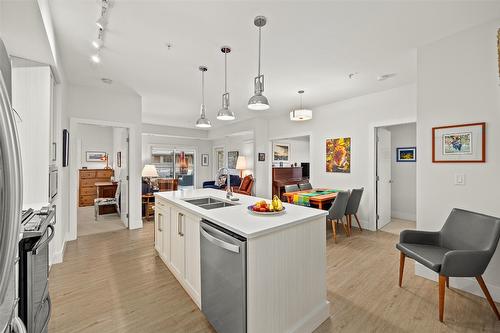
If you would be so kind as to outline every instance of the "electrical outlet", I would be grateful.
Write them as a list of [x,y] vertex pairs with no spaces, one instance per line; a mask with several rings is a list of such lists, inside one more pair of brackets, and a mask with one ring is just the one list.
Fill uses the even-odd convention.
[[465,185],[465,175],[463,174],[455,174],[455,185]]

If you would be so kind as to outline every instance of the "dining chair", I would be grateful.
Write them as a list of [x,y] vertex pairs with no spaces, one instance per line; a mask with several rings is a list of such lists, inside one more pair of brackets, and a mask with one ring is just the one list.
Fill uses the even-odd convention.
[[114,205],[116,208],[117,215],[120,216],[120,209],[119,204],[120,192],[121,182],[118,182],[118,184],[115,192],[115,196],[112,198],[98,198],[94,199],[95,220],[97,221],[99,216],[99,207],[103,206],[107,206]]
[[409,257],[439,274],[439,320],[443,323],[444,313],[445,284],[449,289],[449,277],[475,277],[487,299],[489,304],[500,321],[500,315],[482,277],[497,247],[500,236],[500,218],[485,215],[460,209],[454,208],[440,231],[434,232],[415,230],[405,230],[400,233],[400,241],[395,247],[400,251],[399,286],[402,286],[405,258]]
[[313,189],[312,185],[308,182],[306,183],[299,184],[300,191],[301,190],[309,190]]
[[346,236],[350,236],[349,231],[348,233],[347,225],[343,223],[343,218],[345,217],[345,213],[347,205],[349,198],[349,191],[341,191],[337,193],[336,197],[328,211],[327,219],[331,222],[333,234],[334,241],[336,241],[336,227],[338,222],[341,222],[342,225],[346,234]]
[[285,190],[285,192],[291,192],[300,191],[300,189],[298,185],[297,184],[294,184],[290,185],[286,185],[284,186]]
[[352,226],[352,216],[354,215],[360,231],[362,231],[362,228],[359,220],[357,214],[362,196],[364,189],[363,187],[359,189],[353,189],[351,192],[347,205],[345,214],[347,218],[348,228],[349,228],[349,232],[351,232]]

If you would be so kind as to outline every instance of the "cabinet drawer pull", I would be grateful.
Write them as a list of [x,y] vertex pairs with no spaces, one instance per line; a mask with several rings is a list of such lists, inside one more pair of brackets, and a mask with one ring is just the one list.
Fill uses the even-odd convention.
[[179,234],[182,238],[184,235],[182,225],[182,219],[184,215],[183,213],[178,213],[178,222],[177,226],[178,236]]
[[161,232],[162,232],[162,228],[163,216],[160,212],[158,215],[159,218],[158,221],[159,219],[158,224],[158,231]]

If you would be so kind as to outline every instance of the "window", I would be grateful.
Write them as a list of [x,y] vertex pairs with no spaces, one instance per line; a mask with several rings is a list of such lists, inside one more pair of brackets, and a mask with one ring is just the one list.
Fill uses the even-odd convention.
[[152,147],[151,163],[156,166],[158,174],[160,178],[180,178],[185,175],[194,175],[195,171],[195,151],[191,149],[173,149],[157,147]]

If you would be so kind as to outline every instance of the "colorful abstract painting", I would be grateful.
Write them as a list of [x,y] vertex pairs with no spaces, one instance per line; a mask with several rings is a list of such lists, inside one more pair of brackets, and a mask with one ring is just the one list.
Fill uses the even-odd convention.
[[350,173],[351,169],[351,138],[338,138],[334,139],[326,139],[326,172],[343,173]]
[[405,148],[397,148],[397,162],[416,162],[416,147],[407,147]]

